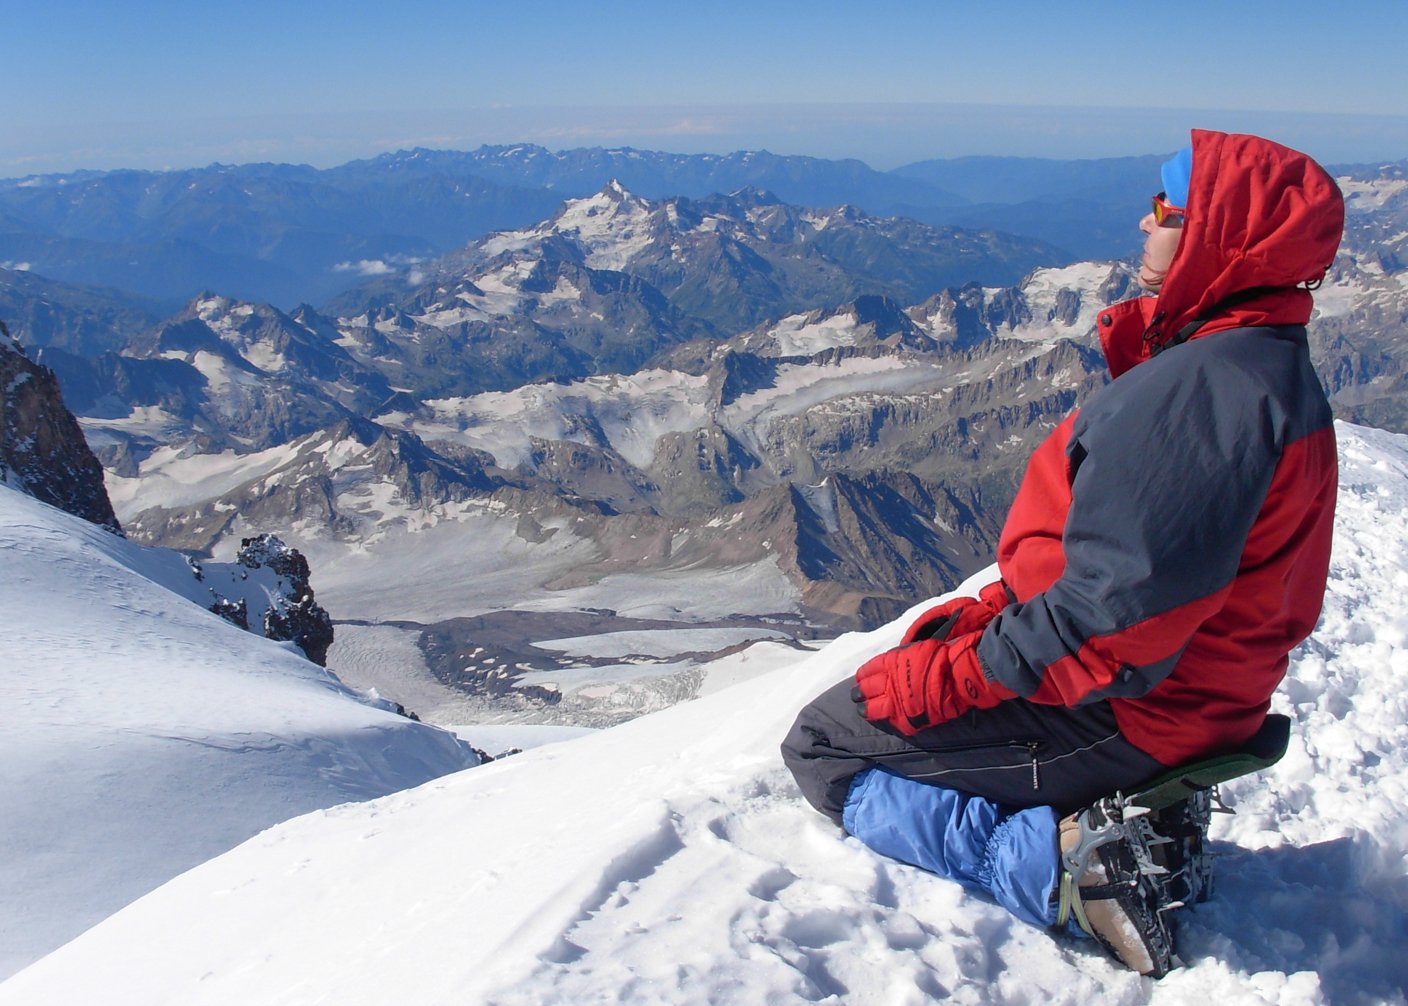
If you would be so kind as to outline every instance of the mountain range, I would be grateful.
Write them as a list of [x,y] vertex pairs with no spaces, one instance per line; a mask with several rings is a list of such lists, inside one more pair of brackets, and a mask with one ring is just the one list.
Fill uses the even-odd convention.
[[[134,539],[231,560],[242,538],[272,531],[310,557],[322,599],[354,642],[393,622],[415,638],[428,672],[450,687],[510,704],[561,662],[536,644],[559,635],[539,613],[599,612],[600,631],[691,626],[760,634],[781,623],[795,637],[882,622],[918,599],[944,591],[990,559],[1003,515],[1031,449],[1063,415],[1106,380],[1092,329],[1099,308],[1135,292],[1129,267],[1118,260],[1043,267],[1039,244],[839,209],[805,209],[751,188],[727,196],[643,198],[615,180],[530,226],[497,232],[349,290],[327,310],[278,308],[209,292],[146,327],[101,291],[70,302],[70,288],[29,274],[8,289],[21,317],[53,320],[18,330],[56,375],[104,466],[118,515]],[[1403,170],[1391,166],[1341,178],[1351,215],[1344,247],[1316,302],[1315,356],[1340,416],[1396,429],[1403,420],[1402,270],[1395,249],[1408,225]],[[679,698],[681,663],[652,656],[656,670],[616,682],[606,703],[594,688],[554,682],[551,709],[529,702],[527,712],[569,722],[608,722]],[[87,342],[84,318],[113,319],[107,338]],[[496,640],[471,663],[476,631]],[[439,170],[411,158],[405,172]],[[1021,266],[1016,286],[995,278]]]
[[[85,358],[49,348],[41,358],[58,373],[114,479],[130,534],[180,547],[211,551],[247,519],[274,519],[355,541],[405,514],[391,512],[343,468],[394,480],[400,505],[422,508],[501,493],[540,524],[567,519],[598,555],[588,570],[692,562],[678,537],[690,528],[700,558],[720,556],[710,522],[749,545],[738,561],[778,556],[807,609],[870,622],[914,594],[949,586],[992,552],[997,501],[1014,488],[1026,443],[1052,425],[1099,376],[1098,357],[1058,337],[1084,333],[1098,307],[1128,290],[1128,275],[1114,264],[1032,274],[1030,299],[943,285],[957,260],[980,264],[988,246],[963,234],[845,211],[801,211],[755,193],[700,202],[641,200],[614,183],[531,229],[493,234],[443,259],[395,298],[371,290],[354,316],[327,317],[304,307],[292,314],[209,295],[114,353]],[[168,494],[156,487],[167,480],[189,486],[202,457],[224,450],[242,457],[210,495]],[[862,289],[882,283],[918,305],[908,312],[886,293],[868,293],[832,308],[803,308],[825,288]],[[969,478],[980,443],[987,465],[981,479]],[[899,275],[877,263],[904,261]]]
[[[161,302],[166,312],[205,289],[290,309],[300,302],[321,304],[368,276],[400,271],[496,230],[532,226],[565,199],[589,196],[613,178],[641,197],[698,199],[748,188],[770,192],[789,205],[816,208],[850,205],[877,216],[906,216],[934,225],[1000,231],[1045,244],[1052,264],[1125,255],[1134,240],[1141,200],[1135,197],[1157,174],[1158,157],[1065,161],[1006,158],[929,161],[883,173],[854,160],[836,161],[755,151],[718,155],[598,148],[558,151],[523,144],[481,147],[473,151],[405,150],[328,169],[276,164],[220,165],[181,171],[91,171],[0,180],[0,267],[25,267],[53,280],[117,288]],[[1013,284],[1024,272],[1020,267],[997,280]]]
[[[4,733],[0,1003],[117,1001],[628,1002],[1013,1000],[1398,1001],[1408,973],[1390,949],[1404,930],[1402,615],[1408,444],[1400,434],[1337,423],[1342,476],[1326,609],[1272,704],[1294,722],[1291,751],[1272,771],[1225,788],[1242,813],[1214,825],[1220,884],[1213,901],[1181,914],[1183,969],[1153,987],[1091,950],[1030,929],[956,887],[873,856],[806,808],[778,759],[777,742],[801,704],[898,639],[915,603],[986,582],[998,526],[1033,443],[1106,380],[1092,330],[1101,308],[1134,292],[1128,262],[1031,263],[1015,282],[999,277],[1036,244],[835,208],[798,207],[758,187],[721,195],[637,194],[618,179],[436,258],[390,263],[319,310],[202,291],[174,310],[23,269],[0,272],[0,310],[20,340],[0,339],[0,535]],[[1341,174],[1349,214],[1344,247],[1317,295],[1311,335],[1316,363],[1339,416],[1403,430],[1408,172],[1389,164]],[[950,260],[997,271],[987,280],[951,279]],[[484,765],[486,754],[579,737]],[[989,165],[997,187],[1040,183]],[[406,715],[414,707],[462,738]]]

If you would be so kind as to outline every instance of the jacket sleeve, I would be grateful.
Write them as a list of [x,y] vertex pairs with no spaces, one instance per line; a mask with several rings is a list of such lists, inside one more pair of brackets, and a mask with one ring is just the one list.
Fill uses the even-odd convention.
[[1032,701],[1071,706],[1096,699],[1145,695],[1170,673],[1198,626],[1223,605],[1236,576],[1247,538],[1271,484],[1280,449],[1264,399],[1233,371],[1206,365],[1206,355],[1190,345],[1142,365],[1106,387],[1084,408],[1073,427],[1065,456],[1072,497],[1062,537],[1064,570],[1047,591],[1007,607],[986,631],[977,650],[984,674]]

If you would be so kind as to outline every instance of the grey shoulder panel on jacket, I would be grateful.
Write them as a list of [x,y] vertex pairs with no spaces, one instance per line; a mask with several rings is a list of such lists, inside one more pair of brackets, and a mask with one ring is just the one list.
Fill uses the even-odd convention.
[[[1166,420],[1192,424],[1220,415],[1224,421],[1250,423],[1252,410],[1261,415],[1276,450],[1332,423],[1332,412],[1310,360],[1306,331],[1303,326],[1268,326],[1223,331],[1171,348],[1122,376],[1092,397],[1076,423],[1075,436],[1095,422],[1130,411],[1125,403],[1130,399],[1143,399],[1146,405],[1161,402],[1170,407]],[[1244,434],[1251,431],[1249,424],[1240,426]],[[1145,408],[1133,411],[1147,415]]]
[[[1211,595],[1233,581],[1249,531],[1260,512],[1286,445],[1329,424],[1331,414],[1309,359],[1304,329],[1297,326],[1230,330],[1170,350],[1124,374],[1090,399],[1077,418],[1067,449],[1072,499],[1063,536],[1065,572],[1045,593],[1004,613],[999,631],[986,634],[978,650],[989,673],[1020,694],[1032,694],[1045,668],[1075,653],[1092,637],[1107,637]],[[1171,642],[1169,650],[1113,686],[1109,694],[1143,694],[1169,672],[1184,642]]]

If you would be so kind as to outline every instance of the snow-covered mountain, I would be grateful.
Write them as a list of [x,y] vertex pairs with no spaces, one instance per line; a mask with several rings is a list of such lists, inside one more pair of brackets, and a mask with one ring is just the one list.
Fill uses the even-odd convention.
[[[400,619],[446,687],[515,698],[541,693],[509,683],[559,666],[536,644],[556,635],[538,614],[597,612],[619,631],[712,628],[753,629],[778,616],[797,634],[878,624],[921,596],[945,590],[990,559],[998,525],[1033,445],[1105,378],[1092,331],[1099,309],[1134,292],[1127,265],[1104,261],[1033,270],[1015,287],[969,282],[912,300],[870,291],[836,302],[839,289],[926,290],[950,244],[970,256],[974,240],[854,211],[793,208],[754,190],[711,198],[648,200],[612,184],[534,226],[497,233],[388,286],[342,319],[204,295],[115,355],[54,363],[104,464],[121,518],[137,540],[232,557],[241,537],[272,531],[307,554],[318,571],[319,596],[352,635],[386,638],[380,622]],[[1352,214],[1344,251],[1318,297],[1314,351],[1340,413],[1394,428],[1403,400],[1402,271],[1390,249],[1402,227],[1401,182],[1390,168],[1343,178]],[[692,693],[674,660],[659,660],[657,678],[619,707],[638,711]],[[485,646],[453,622],[511,612],[520,634],[496,623]],[[565,701],[579,689],[542,715],[602,714]]]
[[[346,421],[264,449],[251,424],[233,424],[223,450],[209,437],[163,444],[175,419],[158,405],[86,420],[88,432],[110,463],[110,492],[136,539],[231,558],[240,538],[272,530],[307,555],[316,569],[320,600],[342,622],[398,622],[421,635],[421,648],[445,686],[492,696],[498,703],[543,693],[506,686],[560,666],[538,643],[558,635],[550,625],[520,617],[518,638],[496,626],[493,645],[469,644],[453,620],[509,612],[594,612],[624,621],[595,631],[712,627],[748,632],[779,616],[799,639],[833,627],[878,624],[920,597],[945,590],[990,560],[999,515],[1035,442],[1102,378],[1100,361],[1083,344],[1094,311],[1120,292],[1124,268],[1110,263],[1077,272],[1038,270],[1021,291],[971,285],[906,312],[886,297],[862,297],[840,307],[787,316],[729,340],[683,346],[654,369],[447,398],[400,391],[370,420]],[[191,305],[187,322],[222,349],[192,359],[208,369],[231,356],[283,386],[292,379],[264,369],[293,358],[269,341],[295,321],[267,310],[211,297]],[[534,715],[599,723],[694,694],[693,661],[657,657],[654,670],[591,707],[578,700],[593,691],[569,685]],[[218,403],[266,392],[223,379],[207,388],[203,417],[236,412]],[[346,624],[340,630],[353,646],[386,634]],[[517,243],[559,240],[559,221]],[[296,311],[304,335],[328,326]],[[293,414],[253,409],[256,420]]]
[[395,714],[392,704],[354,693],[293,648],[236,628],[207,609],[219,597],[262,625],[265,608],[280,595],[278,564],[207,564],[197,572],[180,553],[140,546],[5,486],[0,486],[0,607],[5,617],[0,639],[0,702],[6,725],[0,732],[0,892],[0,975],[9,974],[176,875],[293,815],[386,794],[479,763],[471,749],[447,733]]
[[[575,1004],[923,1003],[937,999],[989,1003],[1288,1004],[1402,1002],[1408,971],[1403,954],[1408,758],[1408,651],[1400,600],[1408,566],[1408,437],[1340,425],[1341,487],[1329,593],[1317,632],[1297,652],[1273,706],[1293,719],[1291,750],[1272,771],[1224,787],[1239,813],[1214,819],[1219,884],[1212,900],[1182,914],[1180,951],[1187,965],[1157,983],[1119,969],[1090,944],[1056,941],[948,882],[878,858],[807,808],[781,764],[777,744],[801,703],[898,638],[904,619],[871,633],[850,635],[791,667],[589,737],[536,750],[406,792],[289,821],[164,885],[0,986],[0,1003],[71,1002],[225,1004],[260,1002]],[[53,806],[63,822],[87,824],[92,808],[72,802]]]
[[[413,622],[425,626],[504,609],[539,611],[609,610],[623,617],[691,622],[784,615],[799,630],[802,616],[832,625],[876,624],[921,597],[947,589],[990,559],[1002,499],[1012,491],[1032,444],[1102,378],[1094,353],[1052,335],[1043,317],[1043,337],[991,339],[963,350],[938,326],[935,338],[893,306],[862,301],[815,324],[804,355],[762,356],[728,344],[682,366],[428,402],[380,416],[380,424],[343,424],[261,452],[202,454],[174,446],[157,448],[133,470],[109,476],[116,506],[134,537],[230,557],[238,539],[271,528],[306,554],[317,570],[318,595],[338,619]],[[509,666],[553,667],[516,652]],[[108,435],[110,422],[94,419],[89,434]],[[975,493],[973,468],[984,468]]]
[[528,226],[549,214],[564,198],[588,196],[614,177],[652,199],[683,195],[697,198],[750,186],[773,190],[792,203],[805,206],[859,205],[879,214],[900,206],[936,206],[955,201],[924,182],[875,171],[858,161],[831,161],[748,150],[726,155],[686,155],[626,149],[553,151],[521,144],[470,151],[406,150],[321,171],[305,165],[247,164],[172,171],[88,171],[0,180],[0,266],[13,264],[59,280],[118,287],[176,303],[205,288],[288,307],[301,301],[318,302],[354,284],[359,276],[394,270],[443,253],[492,231]]
[[271,307],[205,294],[172,317],[131,339],[123,351],[84,357],[51,349],[39,351],[38,357],[57,371],[72,410],[88,419],[93,445],[109,467],[124,472],[155,443],[195,443],[201,451],[260,450],[355,417],[373,414],[394,395],[385,378],[375,368],[355,360],[340,344],[335,324],[305,306],[288,315]]
[[658,353],[690,339],[725,339],[771,318],[871,295],[885,295],[907,305],[967,281],[1002,282],[1060,257],[1036,243],[988,232],[933,227],[898,218],[872,217],[848,205],[820,211],[792,206],[763,191],[747,190],[695,200],[678,197],[655,201],[643,199],[613,181],[591,197],[568,200],[554,216],[534,227],[491,234],[442,259],[346,295],[337,302],[344,346],[369,365],[379,360],[390,381],[444,396],[510,388],[533,381],[637,370]]
[[1408,171],[1402,163],[1337,179],[1346,197],[1346,229],[1344,242],[1331,273],[1315,295],[1316,313],[1311,328],[1313,353],[1338,415],[1347,420],[1408,433],[1408,243]]

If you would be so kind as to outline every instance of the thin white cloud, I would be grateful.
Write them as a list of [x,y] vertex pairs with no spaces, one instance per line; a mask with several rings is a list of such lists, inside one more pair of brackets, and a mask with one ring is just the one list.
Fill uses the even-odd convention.
[[381,259],[364,259],[354,262],[348,261],[340,262],[333,266],[333,272],[355,272],[362,276],[367,277],[392,274],[397,271],[395,267]]

